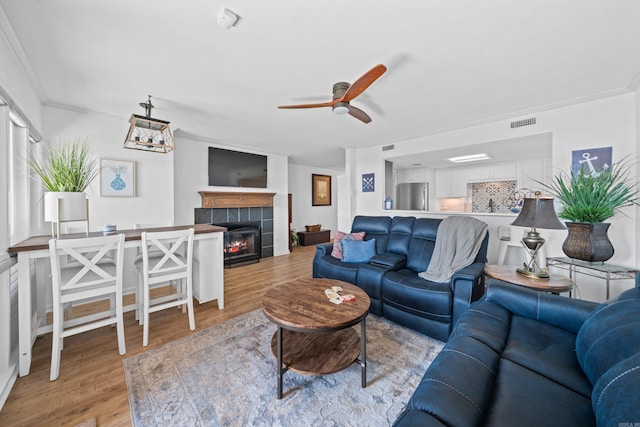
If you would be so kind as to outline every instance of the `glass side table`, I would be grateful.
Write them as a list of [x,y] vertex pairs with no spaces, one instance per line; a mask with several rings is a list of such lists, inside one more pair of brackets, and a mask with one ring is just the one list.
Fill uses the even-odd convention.
[[555,267],[569,271],[569,277],[576,282],[575,275],[579,273],[594,277],[600,278],[606,280],[606,299],[608,300],[610,296],[610,281],[615,280],[630,279],[634,279],[639,270],[606,263],[598,262],[592,263],[567,257],[547,257],[547,267]]

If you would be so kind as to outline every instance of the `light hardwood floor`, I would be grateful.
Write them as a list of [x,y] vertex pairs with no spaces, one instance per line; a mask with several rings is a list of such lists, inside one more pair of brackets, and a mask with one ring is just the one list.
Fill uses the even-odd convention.
[[200,305],[195,302],[196,331],[188,330],[188,317],[179,310],[168,309],[151,315],[149,344],[147,348],[142,348],[142,328],[134,318],[134,312],[125,313],[126,356],[118,355],[115,328],[107,327],[66,338],[61,359],[60,376],[54,383],[49,381],[51,346],[51,334],[38,338],[33,348],[33,357],[30,375],[18,379],[0,414],[0,426],[72,426],[91,418],[96,418],[97,426],[131,426],[127,391],[122,360],[187,335],[212,326],[261,307],[261,296],[272,286],[293,278],[310,277],[315,246],[295,247],[290,255],[262,259],[260,263],[225,270],[225,308],[219,311],[216,301]]

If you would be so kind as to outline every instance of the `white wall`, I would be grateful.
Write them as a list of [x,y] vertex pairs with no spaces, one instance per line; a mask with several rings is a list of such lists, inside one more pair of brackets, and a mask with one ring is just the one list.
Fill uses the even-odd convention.
[[[275,193],[274,200],[274,256],[290,253],[288,249],[288,161],[286,156],[241,149],[236,147],[224,146],[177,136],[176,140],[175,161],[174,169],[175,201],[174,199],[175,219],[177,224],[194,224],[194,209],[202,206],[201,197],[198,191],[259,192]],[[208,185],[208,147],[213,145],[223,148],[245,151],[268,156],[268,180],[266,189],[220,187]]]
[[[136,198],[101,197],[99,180],[94,181],[87,192],[90,199],[90,229],[99,231],[104,223],[114,223],[121,229],[132,228],[134,223],[167,223],[173,221],[175,225],[194,224],[194,208],[202,206],[199,191],[232,191],[227,187],[208,187],[207,152],[208,143],[176,137],[176,150],[166,154],[124,149],[122,145],[128,129],[128,120],[104,115],[82,113],[46,106],[43,110],[45,143],[51,141],[54,136],[64,139],[88,138],[92,153],[96,157],[132,161],[136,161]],[[258,154],[268,154],[268,188],[260,191],[277,193],[274,199],[274,255],[288,253],[287,217],[288,169],[286,156],[263,153]]]
[[41,101],[36,90],[25,69],[21,60],[24,55],[15,37],[15,35],[1,7],[0,10],[0,86],[11,97],[11,101],[26,115],[25,119],[29,120],[38,131],[41,131]]
[[67,140],[88,139],[91,152],[94,157],[119,160],[134,161],[136,168],[136,197],[100,197],[100,178],[94,180],[87,192],[89,199],[90,229],[94,231],[101,230],[103,224],[116,224],[119,229],[131,229],[134,223],[168,223],[174,220],[173,153],[163,154],[126,149],[122,147],[129,125],[126,119],[95,114],[87,114],[51,107],[43,107],[44,143],[51,143],[55,137],[63,141]]
[[[612,146],[614,162],[628,155],[637,156],[636,124],[639,120],[636,108],[636,93],[630,93],[576,105],[498,121],[395,144],[395,150],[383,152],[381,146],[347,150],[347,158],[357,158],[355,164],[347,162],[347,174],[357,183],[362,174],[374,172],[377,179],[384,176],[384,158],[454,147],[549,132],[553,135],[552,150],[552,165],[555,170],[568,170],[571,165],[571,151],[580,149]],[[615,248],[615,254],[610,263],[631,267],[638,265],[638,247],[635,238],[638,234],[637,209],[627,208],[624,213],[611,218],[611,226],[608,234]],[[355,207],[350,214],[375,215],[383,214],[383,183],[378,182],[374,193],[363,193],[355,186]],[[567,231],[543,230],[543,237],[548,240],[545,246],[548,256],[564,256],[561,247]],[[600,301],[604,299],[604,288],[601,281],[593,281],[586,277],[584,286],[581,279],[581,296],[585,299]],[[511,130],[509,125],[511,121],[532,116],[537,118],[538,125]],[[612,282],[611,297],[615,296],[632,285],[631,280]],[[504,226],[512,220],[506,218]],[[535,147],[530,148],[535,154]]]
[[[41,132],[41,113],[40,100],[21,64],[18,54],[11,45],[15,40],[11,27],[0,7],[0,87],[8,99],[3,100],[20,109],[26,118],[37,131]],[[1,270],[0,275],[0,351],[0,411],[7,398],[17,377],[18,372],[17,317],[17,294],[16,283],[11,281],[11,275],[9,271]],[[9,165],[11,161],[9,157],[9,107],[0,107],[0,254],[6,255],[6,251],[10,243],[8,201]]]
[[[635,143],[636,153],[640,152],[640,87],[636,88],[635,95],[635,125],[636,139]],[[636,253],[635,265],[640,267],[640,225],[637,225],[635,231]],[[640,222],[640,206],[636,206],[635,211],[636,218],[638,218],[638,222]],[[640,173],[637,168],[636,173],[636,182],[640,183]]]
[[[337,177],[345,172],[296,164],[290,164],[288,181],[289,183],[289,191],[292,195],[292,228],[298,231],[305,231],[305,225],[321,224],[323,229],[331,230],[331,236],[337,228],[338,207],[339,194],[341,190]],[[312,206],[312,174],[328,175],[331,176],[331,206]]]

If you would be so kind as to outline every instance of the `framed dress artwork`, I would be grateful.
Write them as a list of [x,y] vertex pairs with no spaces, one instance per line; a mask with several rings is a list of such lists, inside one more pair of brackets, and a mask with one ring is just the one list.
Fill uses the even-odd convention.
[[135,162],[131,161],[108,159],[100,159],[100,195],[104,197],[135,197],[136,194],[135,189],[136,185],[135,178]]
[[331,206],[331,176],[325,175],[312,174],[312,206]]

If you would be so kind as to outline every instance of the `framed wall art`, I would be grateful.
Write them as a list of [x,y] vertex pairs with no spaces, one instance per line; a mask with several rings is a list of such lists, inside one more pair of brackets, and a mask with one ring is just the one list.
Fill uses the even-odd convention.
[[572,151],[572,164],[571,168],[574,175],[577,175],[582,167],[586,176],[592,176],[596,177],[604,170],[608,169],[612,163],[612,147],[604,147],[600,148],[596,148],[577,150]]
[[375,190],[375,174],[373,173],[368,173],[366,174],[362,174],[362,192],[374,192]]
[[312,174],[312,206],[331,206],[331,176],[325,175]]
[[127,161],[110,159],[100,159],[100,195],[104,197],[135,197],[136,194],[135,189],[136,185],[135,178],[135,162],[131,161]]

